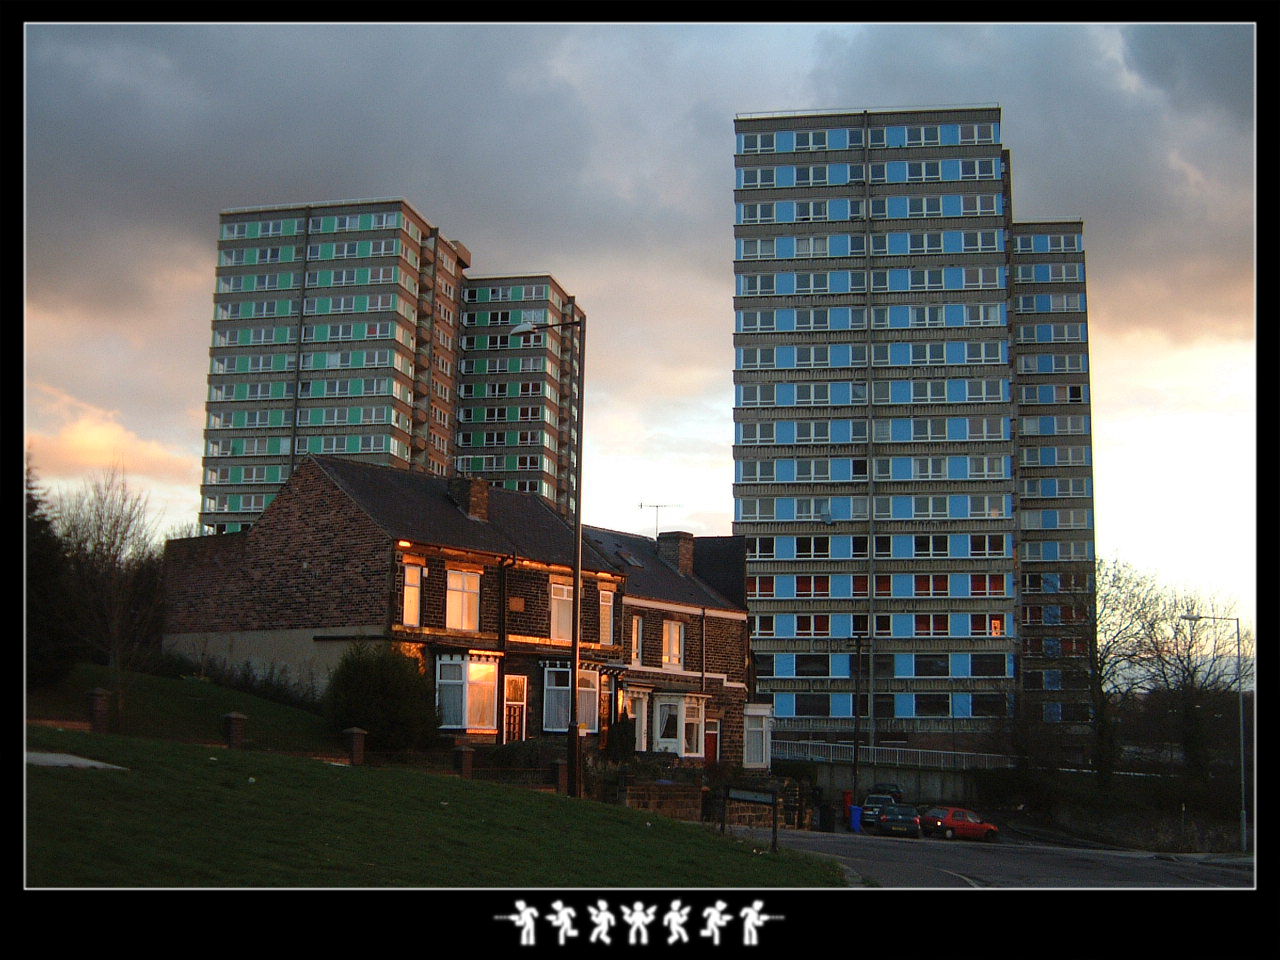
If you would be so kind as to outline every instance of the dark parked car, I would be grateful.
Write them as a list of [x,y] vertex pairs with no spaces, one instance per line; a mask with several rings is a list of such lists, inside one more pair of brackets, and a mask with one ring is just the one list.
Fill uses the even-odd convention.
[[962,808],[941,806],[928,809],[921,819],[921,825],[925,835],[938,835],[946,839],[952,839],[958,837],[985,840],[991,842],[999,840],[999,828],[994,824],[984,821],[973,811]]
[[887,794],[893,797],[894,801],[898,803],[903,802],[903,793],[902,789],[898,784],[894,783],[883,782],[883,783],[874,783],[869,792],[873,794]]
[[868,794],[862,802],[862,821],[864,829],[878,825],[878,819],[883,807],[895,803],[894,798],[887,794]]
[[902,834],[915,838],[921,838],[921,819],[916,809],[908,805],[890,804],[882,807],[877,819],[878,829],[881,834]]

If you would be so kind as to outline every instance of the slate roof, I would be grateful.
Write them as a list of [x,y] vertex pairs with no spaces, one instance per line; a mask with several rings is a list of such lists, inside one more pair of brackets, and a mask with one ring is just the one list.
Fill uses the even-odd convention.
[[[574,560],[573,526],[538,495],[493,488],[489,489],[487,521],[471,518],[450,496],[448,479],[336,457],[314,456],[309,458],[391,538],[524,558],[571,568]],[[683,575],[659,557],[655,540],[642,536],[584,525],[583,570],[626,575],[628,595],[720,609],[742,609],[742,604],[733,602],[696,577]]]

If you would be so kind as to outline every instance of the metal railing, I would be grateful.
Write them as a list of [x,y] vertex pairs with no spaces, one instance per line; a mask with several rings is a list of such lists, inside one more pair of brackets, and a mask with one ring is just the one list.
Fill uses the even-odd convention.
[[[858,748],[857,759],[859,763],[880,766],[898,766],[945,770],[995,769],[1014,767],[1018,758],[997,754],[969,753],[889,747],[874,747],[863,745]],[[854,762],[854,743],[840,743],[775,740],[770,748],[773,760],[785,759],[818,762],[850,764]]]

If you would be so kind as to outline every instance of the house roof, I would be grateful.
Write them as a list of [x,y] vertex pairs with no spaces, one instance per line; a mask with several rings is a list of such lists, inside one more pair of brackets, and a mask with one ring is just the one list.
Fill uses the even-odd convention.
[[[336,457],[314,456],[310,459],[390,537],[502,555],[506,554],[571,568],[574,561],[573,526],[538,495],[491,487],[488,492],[488,520],[470,517],[450,496],[448,479]],[[741,604],[729,600],[697,577],[684,575],[658,556],[656,540],[639,535],[584,526],[582,569],[627,576],[627,595],[720,609],[741,609]]]

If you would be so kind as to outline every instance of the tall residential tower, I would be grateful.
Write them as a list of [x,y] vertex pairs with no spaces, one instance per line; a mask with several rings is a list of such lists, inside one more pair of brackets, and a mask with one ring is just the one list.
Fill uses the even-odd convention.
[[[494,338],[465,333],[466,326],[508,323],[513,313],[483,312],[469,306],[499,299],[527,299],[537,302],[513,304],[524,320],[556,322],[565,306],[582,315],[554,278],[544,275],[519,283],[483,282],[469,287],[464,273],[472,258],[466,246],[443,235],[404,199],[375,199],[239,208],[222,212],[218,248],[200,522],[207,532],[230,532],[250,527],[306,454],[331,454],[438,475],[471,474],[505,486],[538,492],[567,511],[573,474],[563,461],[578,420],[577,404],[557,386],[563,366],[577,363],[577,334],[558,330],[528,335],[509,345],[518,355],[512,381],[495,384],[484,372],[492,354]],[[471,457],[471,446],[493,446],[472,428],[481,421],[492,431],[509,420],[510,443],[535,461]],[[522,402],[507,408],[482,402],[501,389]],[[519,444],[526,432],[536,429],[547,434]]]
[[999,750],[1026,720],[1074,734],[1087,719],[1086,660],[1064,621],[1091,587],[1093,528],[1087,340],[1081,222],[1013,222],[1009,151],[1002,149],[999,107],[740,115],[736,121],[735,532],[749,537],[749,592],[760,691],[773,694],[778,739],[823,739],[946,750]]

